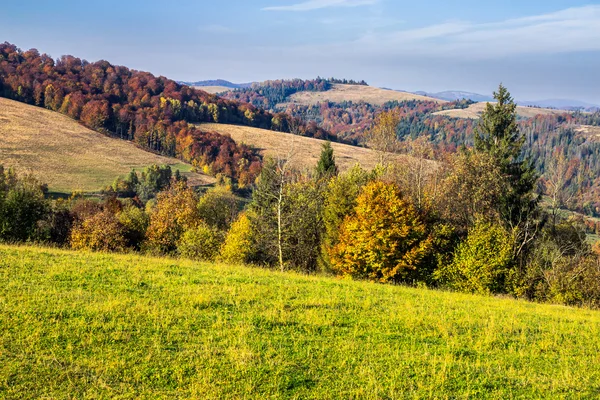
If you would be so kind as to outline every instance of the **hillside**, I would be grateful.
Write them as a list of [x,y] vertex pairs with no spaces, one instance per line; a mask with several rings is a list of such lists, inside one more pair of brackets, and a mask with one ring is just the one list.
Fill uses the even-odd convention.
[[411,100],[432,101],[438,103],[445,103],[444,100],[423,96],[407,92],[403,92],[361,85],[333,84],[332,89],[325,91],[304,91],[293,94],[287,103],[306,105],[313,105],[327,101],[338,103],[346,101],[358,102],[362,101],[376,106],[380,106],[387,102],[394,101],[398,102]]
[[22,172],[30,171],[48,184],[51,191],[70,193],[76,190],[87,192],[98,190],[112,183],[116,177],[127,174],[133,168],[140,170],[152,164],[167,164],[184,172],[192,185],[200,185],[214,182],[214,178],[208,176],[190,172],[191,166],[176,159],[157,155],[140,149],[130,142],[111,138],[86,128],[64,115],[38,107],[6,99],[0,97],[0,164],[16,167]]
[[234,90],[234,89],[229,87],[223,86],[192,86],[193,88],[205,91],[206,92],[211,94],[215,94],[222,93]]
[[[433,114],[435,115],[441,115],[455,118],[474,119],[478,119],[485,109],[487,102],[479,102],[472,105],[465,109],[455,109],[440,111]],[[517,106],[517,114],[523,118],[531,118],[537,115],[554,115],[563,114],[569,111],[532,107]]]
[[[315,167],[319,158],[324,141],[317,139],[260,129],[242,126],[218,124],[202,124],[200,129],[205,129],[229,136],[239,144],[246,144],[259,149],[264,156],[281,157],[286,157],[293,148],[292,164],[296,167],[302,169]],[[332,143],[337,163],[341,171],[347,170],[357,163],[367,169],[373,168],[378,162],[378,155],[375,151],[362,147],[357,147],[339,143]],[[395,157],[400,160],[403,156],[396,155]]]
[[5,286],[0,293],[0,397],[17,398],[395,398],[563,398],[567,393],[583,399],[597,397],[599,380],[600,312],[534,304],[513,300],[374,284],[240,267],[126,255],[96,254],[37,248],[0,246],[0,278]]

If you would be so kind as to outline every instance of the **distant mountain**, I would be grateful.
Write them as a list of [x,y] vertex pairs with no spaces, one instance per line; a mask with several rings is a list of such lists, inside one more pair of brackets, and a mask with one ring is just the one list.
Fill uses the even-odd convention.
[[528,101],[518,101],[517,104],[524,106],[532,106],[544,108],[552,108],[566,110],[573,110],[594,111],[600,109],[598,105],[593,104],[576,100],[564,99],[546,99],[548,100]]
[[225,80],[219,79],[214,80],[208,80],[193,82],[186,82],[182,81],[178,82],[178,83],[190,86],[203,87],[225,87],[233,89],[248,88],[252,86],[252,83],[242,83],[238,84]]
[[484,102],[491,101],[494,99],[492,97],[475,93],[462,91],[447,91],[432,93],[421,91],[415,92],[417,94],[435,98],[448,101],[453,101],[467,99],[476,102]]

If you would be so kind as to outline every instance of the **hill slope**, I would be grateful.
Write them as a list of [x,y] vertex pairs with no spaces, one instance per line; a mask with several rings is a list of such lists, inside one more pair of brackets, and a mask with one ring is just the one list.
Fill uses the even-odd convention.
[[[242,126],[219,124],[203,124],[199,126],[203,129],[217,132],[224,135],[228,135],[239,144],[243,143],[259,149],[266,156],[286,158],[292,149],[292,163],[296,168],[305,169],[311,169],[315,167],[320,156],[322,146],[326,141],[317,139],[284,133]],[[338,143],[331,143],[334,150],[337,164],[341,171],[347,170],[358,163],[364,168],[371,169],[377,165],[379,158],[378,153],[370,149]],[[393,155],[399,160],[404,158],[399,155]]]
[[[484,112],[487,102],[479,102],[472,105],[465,109],[455,109],[440,111],[433,114],[436,115],[443,115],[454,118],[475,119],[479,119],[482,113]],[[517,106],[517,113],[520,117],[527,118],[531,118],[537,115],[551,115],[562,114],[568,112],[564,110],[549,109],[543,108],[531,107]]]
[[305,105],[312,105],[326,101],[338,103],[346,101],[358,102],[362,101],[373,105],[380,106],[387,102],[394,101],[398,102],[412,100],[431,101],[439,103],[445,103],[445,101],[408,92],[403,92],[361,85],[337,84],[333,84],[332,89],[325,91],[304,91],[293,94],[290,98],[289,103]]
[[401,398],[531,398],[596,398],[600,389],[600,365],[597,352],[600,346],[600,313],[591,311],[493,298],[364,283],[256,269],[126,255],[78,253],[58,250],[0,246],[0,280],[4,283],[0,296],[0,397],[13,398]]
[[215,182],[212,177],[189,172],[192,166],[173,158],[159,156],[136,147],[133,143],[108,137],[84,127],[66,116],[45,109],[6,99],[0,97],[0,164],[16,167],[22,172],[30,170],[44,182],[49,184],[50,190],[68,193],[77,190],[88,192],[98,190],[112,183],[116,177],[127,174],[132,168],[139,170],[153,164],[167,164],[179,169],[187,175],[192,185],[199,185]]

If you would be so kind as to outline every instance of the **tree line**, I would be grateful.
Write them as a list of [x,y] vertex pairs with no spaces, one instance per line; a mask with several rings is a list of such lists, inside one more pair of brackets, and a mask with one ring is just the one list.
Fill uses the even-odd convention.
[[516,117],[515,105],[505,88],[499,87],[496,104],[488,106],[477,129],[474,146],[449,155],[442,163],[424,159],[433,151],[430,141],[418,140],[411,144],[410,157],[399,163],[385,156],[398,143],[393,112],[382,114],[368,136],[372,146],[381,151],[381,163],[371,172],[356,166],[340,174],[331,145],[326,142],[314,171],[300,172],[291,168],[294,153],[266,160],[253,186],[251,198],[242,197],[226,184],[205,190],[191,189],[180,175],[166,167],[154,166],[119,179],[106,191],[104,200],[96,201],[78,196],[51,201],[44,196],[45,188],[29,176],[18,177],[14,172],[2,170],[0,181],[0,238],[5,241],[28,241],[49,242],[78,249],[105,251],[135,251],[288,270],[327,274],[386,283],[429,286],[473,293],[502,294],[538,301],[598,307],[600,303],[600,265],[597,248],[590,247],[578,222],[547,211],[541,206],[537,172],[525,149],[525,139]]

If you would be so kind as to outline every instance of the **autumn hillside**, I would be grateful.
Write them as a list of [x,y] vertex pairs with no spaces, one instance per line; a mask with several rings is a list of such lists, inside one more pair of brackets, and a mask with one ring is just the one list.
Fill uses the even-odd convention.
[[[290,158],[293,165],[300,169],[311,169],[316,165],[325,141],[307,137],[243,126],[220,124],[201,124],[200,128],[230,136],[236,143],[249,145],[260,150],[264,156]],[[368,169],[375,167],[379,160],[378,152],[367,148],[348,145],[340,143],[332,143],[337,163],[342,172],[359,163],[363,168]],[[396,160],[403,160],[405,156],[393,155]]]
[[289,103],[305,105],[312,105],[324,102],[331,102],[338,103],[347,101],[368,103],[376,106],[380,106],[388,102],[395,101],[399,102],[412,100],[423,101],[429,101],[441,104],[446,103],[446,101],[419,95],[412,93],[379,88],[363,85],[337,84],[333,84],[331,89],[324,91],[306,91],[298,92],[290,96]]
[[[474,119],[479,119],[481,115],[484,112],[487,102],[478,102],[480,103],[475,103],[464,109],[455,109],[445,110],[434,113],[434,115],[441,115],[455,118]],[[567,113],[569,111],[534,107],[517,106],[517,115],[522,118],[532,118],[538,115],[558,115]]]
[[29,171],[48,184],[51,191],[70,193],[74,191],[96,191],[112,183],[118,176],[126,174],[134,168],[138,170],[153,164],[164,164],[171,165],[173,169],[179,169],[187,175],[192,185],[200,185],[214,182],[214,178],[208,176],[189,172],[192,166],[173,158],[157,155],[136,147],[132,142],[108,137],[85,127],[66,116],[49,110],[6,99],[0,97],[0,164],[7,166],[17,167],[19,171]]

